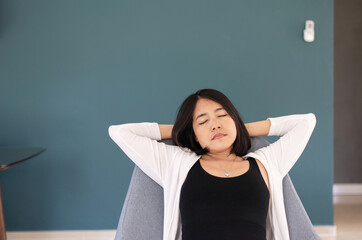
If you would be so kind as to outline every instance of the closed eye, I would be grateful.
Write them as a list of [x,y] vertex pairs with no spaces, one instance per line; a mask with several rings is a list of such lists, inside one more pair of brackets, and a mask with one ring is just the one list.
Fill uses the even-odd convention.
[[[221,115],[218,117],[224,117],[228,115],[229,114],[224,114],[226,115]],[[207,122],[207,120],[203,122],[198,125],[201,125]]]

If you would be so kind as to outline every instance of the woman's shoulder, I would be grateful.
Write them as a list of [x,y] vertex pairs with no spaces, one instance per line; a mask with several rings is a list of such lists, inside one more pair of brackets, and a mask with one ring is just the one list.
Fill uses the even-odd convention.
[[179,153],[183,154],[187,156],[194,157],[196,155],[197,157],[197,154],[193,151],[190,149],[186,147],[177,146],[179,150]]
[[255,160],[259,167],[260,169],[260,167],[264,169],[269,172],[269,165],[267,159],[265,159],[265,156],[258,150],[256,151],[247,153],[244,157],[245,158],[251,157]]
[[177,152],[184,153],[191,153],[189,154],[195,153],[192,150],[186,147],[184,147],[177,145],[170,139],[165,139],[161,140],[158,140],[158,142],[163,143],[169,147],[174,148]]
[[195,152],[188,148],[187,147],[175,146],[177,149],[177,150],[174,156],[176,161],[180,161],[180,165],[182,163],[190,162],[193,162],[201,157],[201,155],[197,155]]

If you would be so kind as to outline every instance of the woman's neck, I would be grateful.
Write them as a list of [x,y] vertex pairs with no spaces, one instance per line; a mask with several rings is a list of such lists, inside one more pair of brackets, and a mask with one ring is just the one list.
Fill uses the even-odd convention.
[[202,157],[204,160],[217,161],[233,161],[237,157],[235,153],[226,152],[216,153],[210,153],[210,152],[208,153],[203,155]]

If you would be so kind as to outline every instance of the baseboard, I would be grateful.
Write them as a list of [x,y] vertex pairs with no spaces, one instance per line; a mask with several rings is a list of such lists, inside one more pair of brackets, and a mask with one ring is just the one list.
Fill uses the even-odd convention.
[[362,195],[362,184],[360,183],[357,183],[353,184],[333,184],[333,195]]
[[7,231],[7,239],[10,240],[68,240],[114,240],[116,232],[116,230],[68,230],[64,231]]
[[[114,240],[116,232],[116,230],[75,230],[71,231],[7,231],[7,239],[10,240],[70,240],[85,240],[83,239],[92,240]],[[321,237],[332,237],[336,236],[336,226],[334,225],[330,226],[320,225],[314,227],[317,233]]]
[[314,228],[319,236],[322,238],[331,237],[336,237],[337,233],[337,226],[335,225],[314,225]]
[[357,183],[359,184],[334,184],[333,187],[333,204],[361,204],[362,202],[362,184]]

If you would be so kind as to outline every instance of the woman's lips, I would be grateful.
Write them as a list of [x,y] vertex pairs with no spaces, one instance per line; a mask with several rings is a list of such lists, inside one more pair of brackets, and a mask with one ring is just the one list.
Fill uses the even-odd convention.
[[225,134],[216,134],[213,138],[213,140],[221,138],[225,136]]

